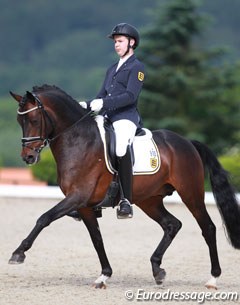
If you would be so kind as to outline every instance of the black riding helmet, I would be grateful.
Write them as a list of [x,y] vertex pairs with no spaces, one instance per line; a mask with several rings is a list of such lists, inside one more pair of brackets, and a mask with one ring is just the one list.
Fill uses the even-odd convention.
[[109,38],[114,39],[114,36],[117,35],[122,35],[127,37],[132,38],[135,40],[133,47],[134,50],[139,44],[140,39],[139,34],[136,28],[133,26],[129,24],[125,23],[120,23],[114,27],[111,32],[108,36]]

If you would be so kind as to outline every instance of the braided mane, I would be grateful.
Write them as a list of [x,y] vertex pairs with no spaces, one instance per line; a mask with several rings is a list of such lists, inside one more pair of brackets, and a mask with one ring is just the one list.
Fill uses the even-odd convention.
[[43,84],[42,86],[33,86],[32,91],[33,93],[40,94],[44,94],[48,95],[52,97],[57,96],[59,99],[59,101],[64,101],[64,103],[67,103],[77,111],[75,112],[79,112],[79,111],[84,113],[87,111],[81,107],[80,106],[78,102],[63,90],[58,87],[54,85]]
[[78,103],[78,102],[65,92],[65,91],[54,85],[51,85],[45,84],[41,86],[33,86],[32,90],[33,90],[34,93],[45,93],[50,92],[58,93],[65,96],[63,97],[67,99]]

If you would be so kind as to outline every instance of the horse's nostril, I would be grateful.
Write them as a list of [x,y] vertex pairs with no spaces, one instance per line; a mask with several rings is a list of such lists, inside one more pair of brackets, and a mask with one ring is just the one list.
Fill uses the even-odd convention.
[[28,164],[33,164],[35,161],[35,159],[33,155],[28,155],[24,157],[23,156],[23,161],[24,161]]

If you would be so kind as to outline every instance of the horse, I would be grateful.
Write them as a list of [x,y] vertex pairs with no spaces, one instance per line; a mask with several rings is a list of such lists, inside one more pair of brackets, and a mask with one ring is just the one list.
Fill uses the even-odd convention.
[[[95,208],[103,201],[114,176],[106,167],[103,144],[95,118],[90,111],[81,107],[78,102],[60,88],[46,84],[41,86],[33,86],[32,91],[28,91],[22,96],[10,91],[11,95],[18,103],[17,119],[23,131],[21,157],[26,164],[31,165],[39,162],[42,149],[48,144],[56,161],[58,184],[65,196],[58,204],[39,217],[34,227],[30,233],[13,253],[9,261],[10,264],[19,264],[25,261],[25,252],[30,249],[40,232],[52,222],[66,215],[70,216],[77,211],[88,230],[99,259],[101,267],[101,274],[92,285],[97,288],[106,288],[106,281],[112,276],[112,270],[105,251],[103,240],[99,227]],[[162,285],[167,272],[161,267],[163,256],[182,226],[181,222],[167,210],[163,202],[163,198],[176,191],[197,222],[200,228],[209,250],[211,265],[211,276],[204,286],[217,289],[217,279],[221,274],[216,241],[216,228],[207,211],[204,199],[204,179],[206,172],[208,172],[214,197],[223,222],[229,243],[236,249],[240,249],[240,208],[227,173],[218,161],[213,151],[204,144],[194,140],[189,140],[174,132],[165,129],[152,131],[152,135],[160,153],[161,159],[161,167],[157,172],[151,175],[138,175],[133,177],[133,203],[137,206],[147,215],[162,227],[164,233],[162,238],[150,258],[152,273],[156,283]]]

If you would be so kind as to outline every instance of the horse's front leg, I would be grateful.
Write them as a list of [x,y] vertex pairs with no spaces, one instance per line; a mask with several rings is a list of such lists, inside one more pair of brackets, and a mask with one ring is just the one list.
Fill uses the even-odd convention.
[[9,261],[10,264],[19,264],[24,262],[25,256],[25,251],[29,250],[37,237],[42,230],[49,225],[54,221],[64,216],[68,213],[76,209],[79,202],[79,197],[77,194],[73,194],[68,196],[60,202],[55,206],[41,216],[40,217],[37,221],[35,226],[26,239],[24,239],[18,248],[13,252],[12,256]]
[[94,288],[106,288],[106,283],[107,279],[111,277],[112,273],[112,269],[110,265],[105,251],[103,242],[98,222],[95,214],[93,209],[89,207],[85,208],[79,209],[79,213],[81,217],[89,232],[92,241],[98,255],[102,269],[101,274],[93,284]]

